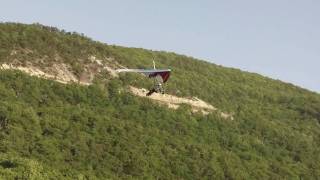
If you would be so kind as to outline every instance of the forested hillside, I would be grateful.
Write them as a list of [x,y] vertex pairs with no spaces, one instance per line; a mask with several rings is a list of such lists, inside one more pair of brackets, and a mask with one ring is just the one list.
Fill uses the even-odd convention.
[[97,73],[89,86],[84,86],[78,83],[64,84],[51,80],[30,76],[22,72],[10,70],[0,70],[0,179],[144,179],[317,179],[320,175],[320,95],[287,83],[231,68],[227,68],[190,57],[168,52],[163,52],[134,48],[128,48],[96,42],[81,34],[67,32],[38,24],[28,25],[12,23],[1,23],[0,28],[0,63],[24,66],[33,66],[46,70],[56,64],[64,63],[79,80],[85,73],[95,71],[90,65],[90,56],[95,56],[102,61],[115,66],[123,66],[132,68],[151,67],[154,58],[158,67],[172,68],[172,75],[166,86],[166,93],[182,97],[198,97],[222,110],[233,114],[233,120],[222,119],[216,112],[205,115],[191,112],[188,105],[182,106],[175,110],[170,109],[151,100],[135,96],[127,91],[129,85],[148,88],[153,81],[141,81],[145,78],[137,75],[124,75],[117,78],[104,71]]

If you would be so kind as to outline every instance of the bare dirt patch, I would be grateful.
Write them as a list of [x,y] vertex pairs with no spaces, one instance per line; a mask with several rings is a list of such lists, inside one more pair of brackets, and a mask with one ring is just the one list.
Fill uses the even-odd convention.
[[184,98],[171,95],[167,94],[163,94],[155,93],[150,96],[146,96],[146,94],[147,90],[142,88],[138,88],[131,86],[130,87],[130,91],[135,95],[142,97],[150,98],[151,99],[157,101],[162,104],[166,104],[169,108],[176,109],[182,104],[186,104],[191,106],[193,112],[200,112],[206,115],[210,113],[215,111],[220,113],[221,117],[226,118],[224,119],[229,119],[233,120],[233,116],[232,115],[227,113],[221,112],[215,107],[200,99],[196,97],[190,98]]
[[[51,67],[46,69],[46,72],[35,66],[31,66],[31,65],[25,67],[21,66],[15,66],[11,64],[2,64],[0,67],[2,69],[20,70],[21,71],[26,73],[32,76],[36,76],[42,78],[54,80],[61,83],[65,84],[74,82],[78,82],[77,78],[75,77],[73,73],[70,72],[66,64],[55,64]],[[86,85],[85,83],[79,82],[81,84]]]

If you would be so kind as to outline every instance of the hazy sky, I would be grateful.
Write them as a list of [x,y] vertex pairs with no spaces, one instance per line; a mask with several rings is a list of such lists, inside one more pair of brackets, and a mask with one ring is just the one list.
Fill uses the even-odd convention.
[[210,61],[214,63],[262,74],[267,76],[296,84],[320,93],[320,0],[314,0],[192,0],[116,0],[112,1],[106,0],[59,0],[30,0],[26,1],[20,0],[0,0],[0,21],[10,21],[26,23],[38,22],[47,25],[55,26],[70,31],[75,31],[83,33],[92,38],[110,44],[114,44],[132,47],[140,47],[148,49],[172,51]]

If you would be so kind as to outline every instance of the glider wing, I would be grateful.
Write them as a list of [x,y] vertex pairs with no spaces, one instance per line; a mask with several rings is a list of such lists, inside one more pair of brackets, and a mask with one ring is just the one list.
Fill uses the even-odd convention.
[[149,77],[150,78],[155,77],[159,75],[160,75],[164,83],[169,79],[171,70],[169,69],[149,69],[151,70],[145,69],[118,69],[117,72],[132,72],[141,73]]

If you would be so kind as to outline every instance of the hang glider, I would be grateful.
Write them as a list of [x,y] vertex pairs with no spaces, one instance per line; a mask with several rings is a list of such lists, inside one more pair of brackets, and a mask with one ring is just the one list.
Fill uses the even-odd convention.
[[149,91],[146,95],[149,96],[153,94],[155,92],[164,94],[164,91],[163,84],[167,82],[170,76],[171,70],[172,69],[157,69],[155,68],[155,64],[153,61],[154,65],[154,69],[118,69],[117,71],[118,73],[125,72],[131,72],[144,74],[146,76],[154,79],[154,85]]

